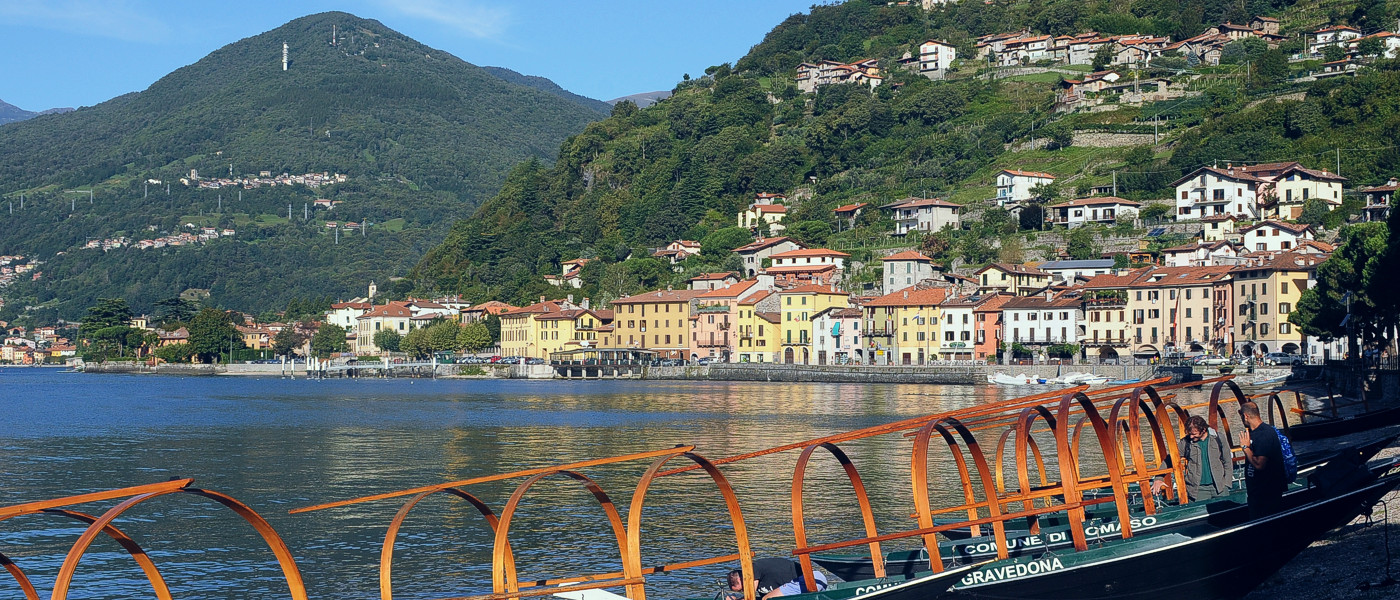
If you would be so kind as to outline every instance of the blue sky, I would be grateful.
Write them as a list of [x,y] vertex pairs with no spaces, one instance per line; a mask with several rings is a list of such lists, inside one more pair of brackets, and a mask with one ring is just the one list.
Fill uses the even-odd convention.
[[317,12],[340,10],[376,20],[413,38],[478,65],[504,66],[526,74],[545,76],[573,92],[604,100],[628,94],[671,88],[683,73],[700,74],[707,66],[737,60],[770,29],[791,13],[806,11],[815,0],[651,0],[537,0],[526,2],[502,0],[228,0],[221,2],[198,0],[0,0],[0,99],[30,111],[62,106],[89,106],[122,94],[144,89],[160,77],[228,43],[272,29],[292,19]]

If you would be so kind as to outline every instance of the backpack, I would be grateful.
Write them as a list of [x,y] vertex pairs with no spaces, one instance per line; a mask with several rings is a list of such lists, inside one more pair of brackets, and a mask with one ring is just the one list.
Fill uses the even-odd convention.
[[1292,449],[1289,439],[1280,431],[1276,428],[1275,430],[1277,435],[1283,459],[1283,466],[1284,480],[1287,485],[1296,482],[1298,468],[1296,457]]

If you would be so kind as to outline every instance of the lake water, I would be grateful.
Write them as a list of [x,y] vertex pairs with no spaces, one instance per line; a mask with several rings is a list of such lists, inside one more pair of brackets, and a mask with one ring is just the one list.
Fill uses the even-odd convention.
[[[378,598],[378,558],[385,530],[405,497],[291,516],[290,508],[489,474],[689,444],[705,457],[716,458],[1003,398],[1007,393],[992,386],[450,380],[305,380],[95,375],[9,367],[0,371],[0,505],[186,477],[249,504],[273,524],[295,555],[312,598]],[[116,523],[149,551],[177,598],[286,598],[286,589],[271,554],[248,525],[211,501],[178,494],[153,500],[130,511]],[[490,592],[491,535],[479,514],[463,502],[438,494],[418,505],[399,535],[393,571],[396,599],[437,598]],[[522,581],[621,569],[602,511],[582,487],[560,477],[540,482],[521,505],[510,533]],[[643,543],[644,566],[734,552],[727,513],[708,479],[693,474],[659,479],[647,497]],[[786,555],[793,546],[789,499],[795,451],[721,467],[737,488],[756,556]],[[894,434],[844,444],[870,489],[881,533],[912,528],[908,439]],[[46,597],[66,551],[85,527],[46,514],[0,521],[0,551],[19,564]],[[813,544],[861,537],[860,521],[850,489],[834,460],[820,455],[810,467],[807,486],[808,532]],[[101,538],[79,566],[71,598],[150,598],[152,591],[138,568],[116,544]],[[649,597],[713,597],[727,564],[648,578]],[[646,461],[584,469],[610,493],[622,516]],[[521,479],[469,487],[498,513]],[[19,597],[18,588],[0,573],[0,598]],[[934,488],[950,489],[956,477],[939,472]],[[96,515],[115,503],[108,502],[78,507]]]

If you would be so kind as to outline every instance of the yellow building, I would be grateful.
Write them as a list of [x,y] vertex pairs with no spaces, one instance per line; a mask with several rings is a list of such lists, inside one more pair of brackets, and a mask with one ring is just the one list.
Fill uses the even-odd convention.
[[985,293],[994,292],[1006,292],[1016,295],[1028,295],[1042,289],[1051,283],[1051,275],[1038,269],[1020,264],[994,263],[974,272],[979,285],[979,292]]
[[735,306],[735,327],[737,331],[734,356],[737,362],[748,362],[763,363],[780,361],[781,347],[780,340],[782,319],[778,309],[778,295],[773,291],[759,291],[741,300]]
[[786,215],[787,210],[786,206],[777,204],[754,204],[740,213],[737,220],[738,226],[748,229],[757,229],[761,223],[767,223],[770,232],[776,235],[784,229],[782,222]]
[[356,317],[355,342],[354,351],[359,354],[370,354],[380,350],[372,343],[375,334],[383,330],[391,330],[402,336],[406,336],[411,329],[412,311],[405,302],[389,302],[391,303],[376,306]]
[[1221,326],[1221,316],[1229,307],[1228,297],[1231,266],[1212,267],[1166,267],[1147,269],[1128,289],[1127,306],[1130,345],[1133,355],[1144,358],[1165,355],[1170,352],[1196,352],[1211,351],[1223,354],[1229,350],[1228,329]]
[[601,331],[602,327],[611,321],[611,311],[597,311],[586,309],[567,309],[557,312],[548,312],[535,315],[535,331],[538,337],[536,341],[535,355],[522,355],[527,357],[550,359],[552,353],[589,347],[606,347],[601,344],[608,341],[606,334]]
[[649,292],[612,301],[614,347],[645,349],[655,351],[659,358],[685,358],[687,349],[690,330],[689,319],[693,300],[706,290],[668,290]]
[[511,309],[500,313],[501,329],[500,347],[502,356],[513,357],[548,358],[548,354],[542,352],[542,343],[545,339],[542,325],[551,321],[540,321],[537,317],[550,314],[557,314],[566,309],[558,301],[543,301],[524,307]]
[[816,285],[805,285],[778,292],[781,321],[781,330],[782,362],[789,364],[814,364],[811,347],[812,339],[812,316],[832,307],[844,308],[849,306],[849,295],[832,287]]
[[911,288],[876,298],[864,304],[866,322],[864,332],[869,347],[867,355],[872,357],[871,364],[886,364],[919,365],[939,358],[941,309],[940,304],[948,298],[949,288]]
[[1277,252],[1251,258],[1244,264],[1233,269],[1235,337],[1235,347],[1242,354],[1266,354],[1276,352],[1292,354],[1309,354],[1306,336],[1287,320],[1296,307],[1302,292],[1307,289],[1317,267],[1326,259],[1325,255]]

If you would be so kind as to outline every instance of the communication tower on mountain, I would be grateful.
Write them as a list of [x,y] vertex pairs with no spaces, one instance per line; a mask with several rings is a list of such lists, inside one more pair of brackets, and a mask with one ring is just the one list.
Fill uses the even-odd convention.
[[288,44],[284,41],[282,51],[282,67],[283,71],[287,71],[289,62],[288,53]]

